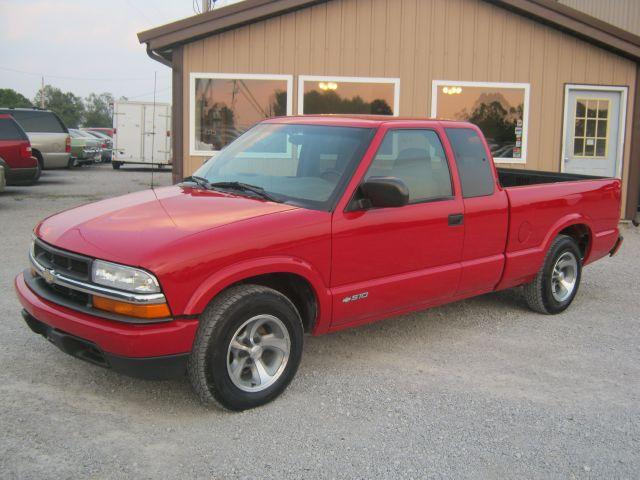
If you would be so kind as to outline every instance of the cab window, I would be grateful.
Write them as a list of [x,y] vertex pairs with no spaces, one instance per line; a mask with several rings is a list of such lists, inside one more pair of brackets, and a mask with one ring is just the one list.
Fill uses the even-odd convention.
[[437,134],[432,130],[404,129],[388,131],[366,175],[365,180],[377,177],[394,177],[400,179],[407,185],[409,192],[409,203],[415,203],[451,197],[453,193],[450,174],[448,165],[443,147]]
[[456,163],[461,183],[463,198],[469,198],[492,195],[494,191],[494,177],[491,164],[483,143],[480,137],[474,130],[467,128],[447,128],[446,133],[454,153]]

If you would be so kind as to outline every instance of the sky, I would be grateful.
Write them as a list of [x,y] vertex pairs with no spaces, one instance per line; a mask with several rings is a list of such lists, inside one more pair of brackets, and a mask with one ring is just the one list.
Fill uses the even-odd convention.
[[[157,101],[171,101],[171,72],[169,68],[149,58],[143,45],[138,42],[137,33],[144,30],[194,15],[194,0],[0,0],[0,88],[12,88],[32,100],[39,89],[44,74],[45,83],[83,97],[91,93],[111,92],[117,98],[125,96],[132,100],[153,101],[154,83],[154,72],[157,72]],[[221,0],[218,4],[233,3],[238,0]],[[195,0],[195,4],[201,4],[201,0]]]

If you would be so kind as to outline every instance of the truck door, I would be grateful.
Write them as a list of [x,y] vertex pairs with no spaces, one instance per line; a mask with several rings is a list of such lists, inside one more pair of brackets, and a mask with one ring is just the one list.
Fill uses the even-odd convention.
[[508,221],[508,201],[507,196],[498,183],[495,169],[488,149],[478,131],[468,127],[447,127],[445,131],[453,152],[461,185],[464,204],[464,213],[465,235],[462,256],[462,266],[461,277],[458,289],[458,295],[466,295],[482,293],[493,290],[500,280],[505,262],[504,255],[507,237]]
[[409,189],[409,204],[402,207],[347,211],[337,209],[334,215],[332,241],[332,267],[333,325],[362,323],[372,319],[435,303],[454,294],[458,286],[464,231],[461,214],[463,207],[461,197],[455,195],[451,177],[451,171],[438,132],[430,129],[381,128],[382,141],[364,177],[391,176],[401,179]]

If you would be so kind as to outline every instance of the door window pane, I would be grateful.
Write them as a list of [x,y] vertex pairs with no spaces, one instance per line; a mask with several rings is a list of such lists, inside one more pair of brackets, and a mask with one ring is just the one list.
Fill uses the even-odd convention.
[[430,130],[391,130],[386,135],[366,175],[366,179],[374,177],[397,177],[407,185],[409,192],[409,202],[414,203],[452,196],[452,189],[449,168],[442,145],[436,133]]
[[574,156],[580,157],[599,158],[607,157],[609,103],[609,99],[576,99],[575,115],[574,138]]
[[361,114],[392,115],[396,112],[395,97],[398,81],[391,79],[387,81],[379,80],[375,81],[364,78],[360,81],[347,80],[336,77],[327,78],[317,77],[310,79],[301,77],[301,86],[303,93],[303,103],[300,110],[303,114]]
[[496,161],[508,162],[513,161],[521,162],[527,153],[522,150],[525,143],[526,127],[525,122],[528,106],[528,84],[500,84],[484,83],[472,84],[452,82],[448,83],[440,82],[435,82],[436,90],[436,106],[435,117],[446,119],[468,121],[478,126],[485,136],[492,154]]
[[[212,78],[195,78],[191,89],[194,96],[194,125],[192,150],[206,153],[221,150],[257,122],[270,117],[287,115],[289,98],[288,93],[288,83],[286,79],[260,79],[240,77],[236,78]],[[277,149],[284,147],[283,143],[272,147]]]

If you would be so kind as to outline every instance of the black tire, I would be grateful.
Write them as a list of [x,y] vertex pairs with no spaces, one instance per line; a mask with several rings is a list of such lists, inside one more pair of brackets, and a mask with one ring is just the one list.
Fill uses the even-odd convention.
[[30,182],[31,185],[36,183],[40,179],[42,172],[42,168],[40,163],[38,160],[37,164],[36,168],[37,168],[35,173]]
[[[534,311],[544,314],[557,314],[562,312],[571,304],[577,293],[580,284],[582,269],[582,256],[579,248],[574,239],[565,235],[559,235],[553,242],[547,253],[542,267],[532,282],[524,286],[524,293],[528,306]],[[557,299],[553,291],[552,279],[555,265],[561,257],[566,254],[568,258],[574,257],[576,261],[575,276],[575,284],[571,292],[568,297],[561,300]]]
[[[275,290],[263,286],[246,284],[232,287],[222,293],[212,301],[200,318],[200,323],[189,360],[188,373],[193,389],[205,405],[220,405],[228,409],[238,411],[253,408],[270,402],[282,393],[293,378],[299,366],[303,347],[303,328],[300,316],[295,306],[287,297]],[[229,346],[235,335],[245,322],[258,315],[270,315],[280,320],[288,332],[290,343],[289,356],[284,368],[273,384],[260,391],[248,392],[238,388],[231,378],[227,368]]]
[[120,169],[120,168],[122,164],[121,162],[112,162],[112,168],[116,170]]
[[40,152],[32,149],[32,155],[37,159],[40,170],[40,171],[44,170],[44,161],[42,156]]

